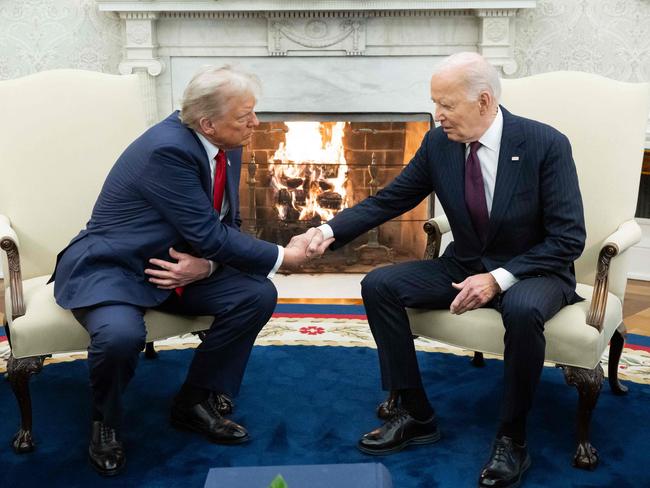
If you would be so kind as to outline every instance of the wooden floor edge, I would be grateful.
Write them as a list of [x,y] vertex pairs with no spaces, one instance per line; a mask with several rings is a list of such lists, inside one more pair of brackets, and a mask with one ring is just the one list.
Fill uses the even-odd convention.
[[284,304],[315,304],[338,305],[363,305],[362,299],[352,298],[279,298],[277,303]]

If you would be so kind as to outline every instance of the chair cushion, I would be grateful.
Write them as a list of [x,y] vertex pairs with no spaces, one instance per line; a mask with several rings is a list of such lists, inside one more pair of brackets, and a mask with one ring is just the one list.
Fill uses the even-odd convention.
[[[545,326],[546,349],[545,360],[553,363],[592,369],[597,365],[612,335],[622,321],[622,305],[619,298],[609,292],[603,329],[600,333],[593,327],[585,323],[593,290],[592,286],[578,284],[576,292],[587,300],[562,308]],[[503,342],[504,328],[500,313],[492,309],[484,308],[453,316],[448,310],[433,310],[409,309],[408,313],[413,334],[418,335],[470,350],[499,355],[503,355],[504,346]]]
[[[86,350],[89,343],[89,337],[86,331],[76,320],[70,311],[59,307],[54,300],[53,291],[53,284],[47,284],[48,276],[40,276],[23,282],[23,286],[26,314],[9,322],[11,337],[12,354],[17,358]],[[151,341],[197,331],[209,329],[214,317],[204,316],[197,317],[173,315],[149,309],[145,314],[145,322],[147,329],[147,341]]]

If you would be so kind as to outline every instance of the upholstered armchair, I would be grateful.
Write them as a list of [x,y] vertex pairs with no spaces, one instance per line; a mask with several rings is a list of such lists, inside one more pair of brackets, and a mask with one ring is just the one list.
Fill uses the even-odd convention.
[[[545,325],[546,360],[562,368],[567,383],[578,389],[577,448],[573,462],[575,467],[593,469],[598,464],[598,453],[589,440],[590,417],[596,405],[604,375],[600,360],[609,343],[609,384],[614,393],[624,395],[627,389],[618,382],[617,369],[624,342],[625,328],[621,317],[627,276],[626,251],[641,239],[641,229],[634,219],[649,106],[649,85],[618,82],[594,75],[576,72],[555,72],[519,79],[503,80],[502,104],[513,113],[545,122],[562,131],[571,141],[584,203],[587,234],[586,248],[576,263],[577,293],[586,300],[564,308]],[[483,353],[502,356],[504,329],[500,314],[493,309],[484,308],[453,316],[448,310],[408,310],[413,335],[430,338],[475,352],[473,362],[477,367],[483,364]],[[428,237],[425,259],[438,257],[442,236],[450,230],[447,218],[441,216],[428,221],[424,227]],[[395,404],[396,397],[392,393],[379,409],[379,415],[384,416]]]
[[[11,355],[7,367],[7,375],[17,399],[21,414],[21,426],[13,441],[14,450],[19,453],[33,450],[31,403],[29,389],[29,378],[41,370],[45,357],[52,354],[86,350],[89,340],[86,330],[78,324],[70,312],[59,307],[53,299],[53,284],[46,284],[54,267],[56,255],[84,226],[106,175],[123,149],[145,129],[144,107],[137,75],[121,76],[74,70],[56,70],[0,82],[0,104],[6,113],[0,122],[0,245],[2,250],[5,293],[5,326],[11,347]],[[145,316],[148,341],[208,329],[212,320],[208,317],[180,317],[149,310]]]

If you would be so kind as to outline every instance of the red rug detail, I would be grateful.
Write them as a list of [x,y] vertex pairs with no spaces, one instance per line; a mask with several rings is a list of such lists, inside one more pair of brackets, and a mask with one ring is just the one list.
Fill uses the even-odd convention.
[[305,317],[316,318],[335,318],[356,319],[365,320],[367,317],[363,314],[330,314],[308,313],[296,313],[278,312],[271,315],[274,317],[307,318]]

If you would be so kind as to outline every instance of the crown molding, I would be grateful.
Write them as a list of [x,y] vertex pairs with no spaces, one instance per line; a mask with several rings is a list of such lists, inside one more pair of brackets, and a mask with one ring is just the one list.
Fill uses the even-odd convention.
[[438,10],[479,9],[511,9],[536,8],[536,0],[440,0],[436,1],[416,0],[220,0],[188,1],[156,0],[96,0],[100,11],[129,12],[217,12],[221,11],[258,12],[303,11],[373,11],[427,10],[432,11]]

